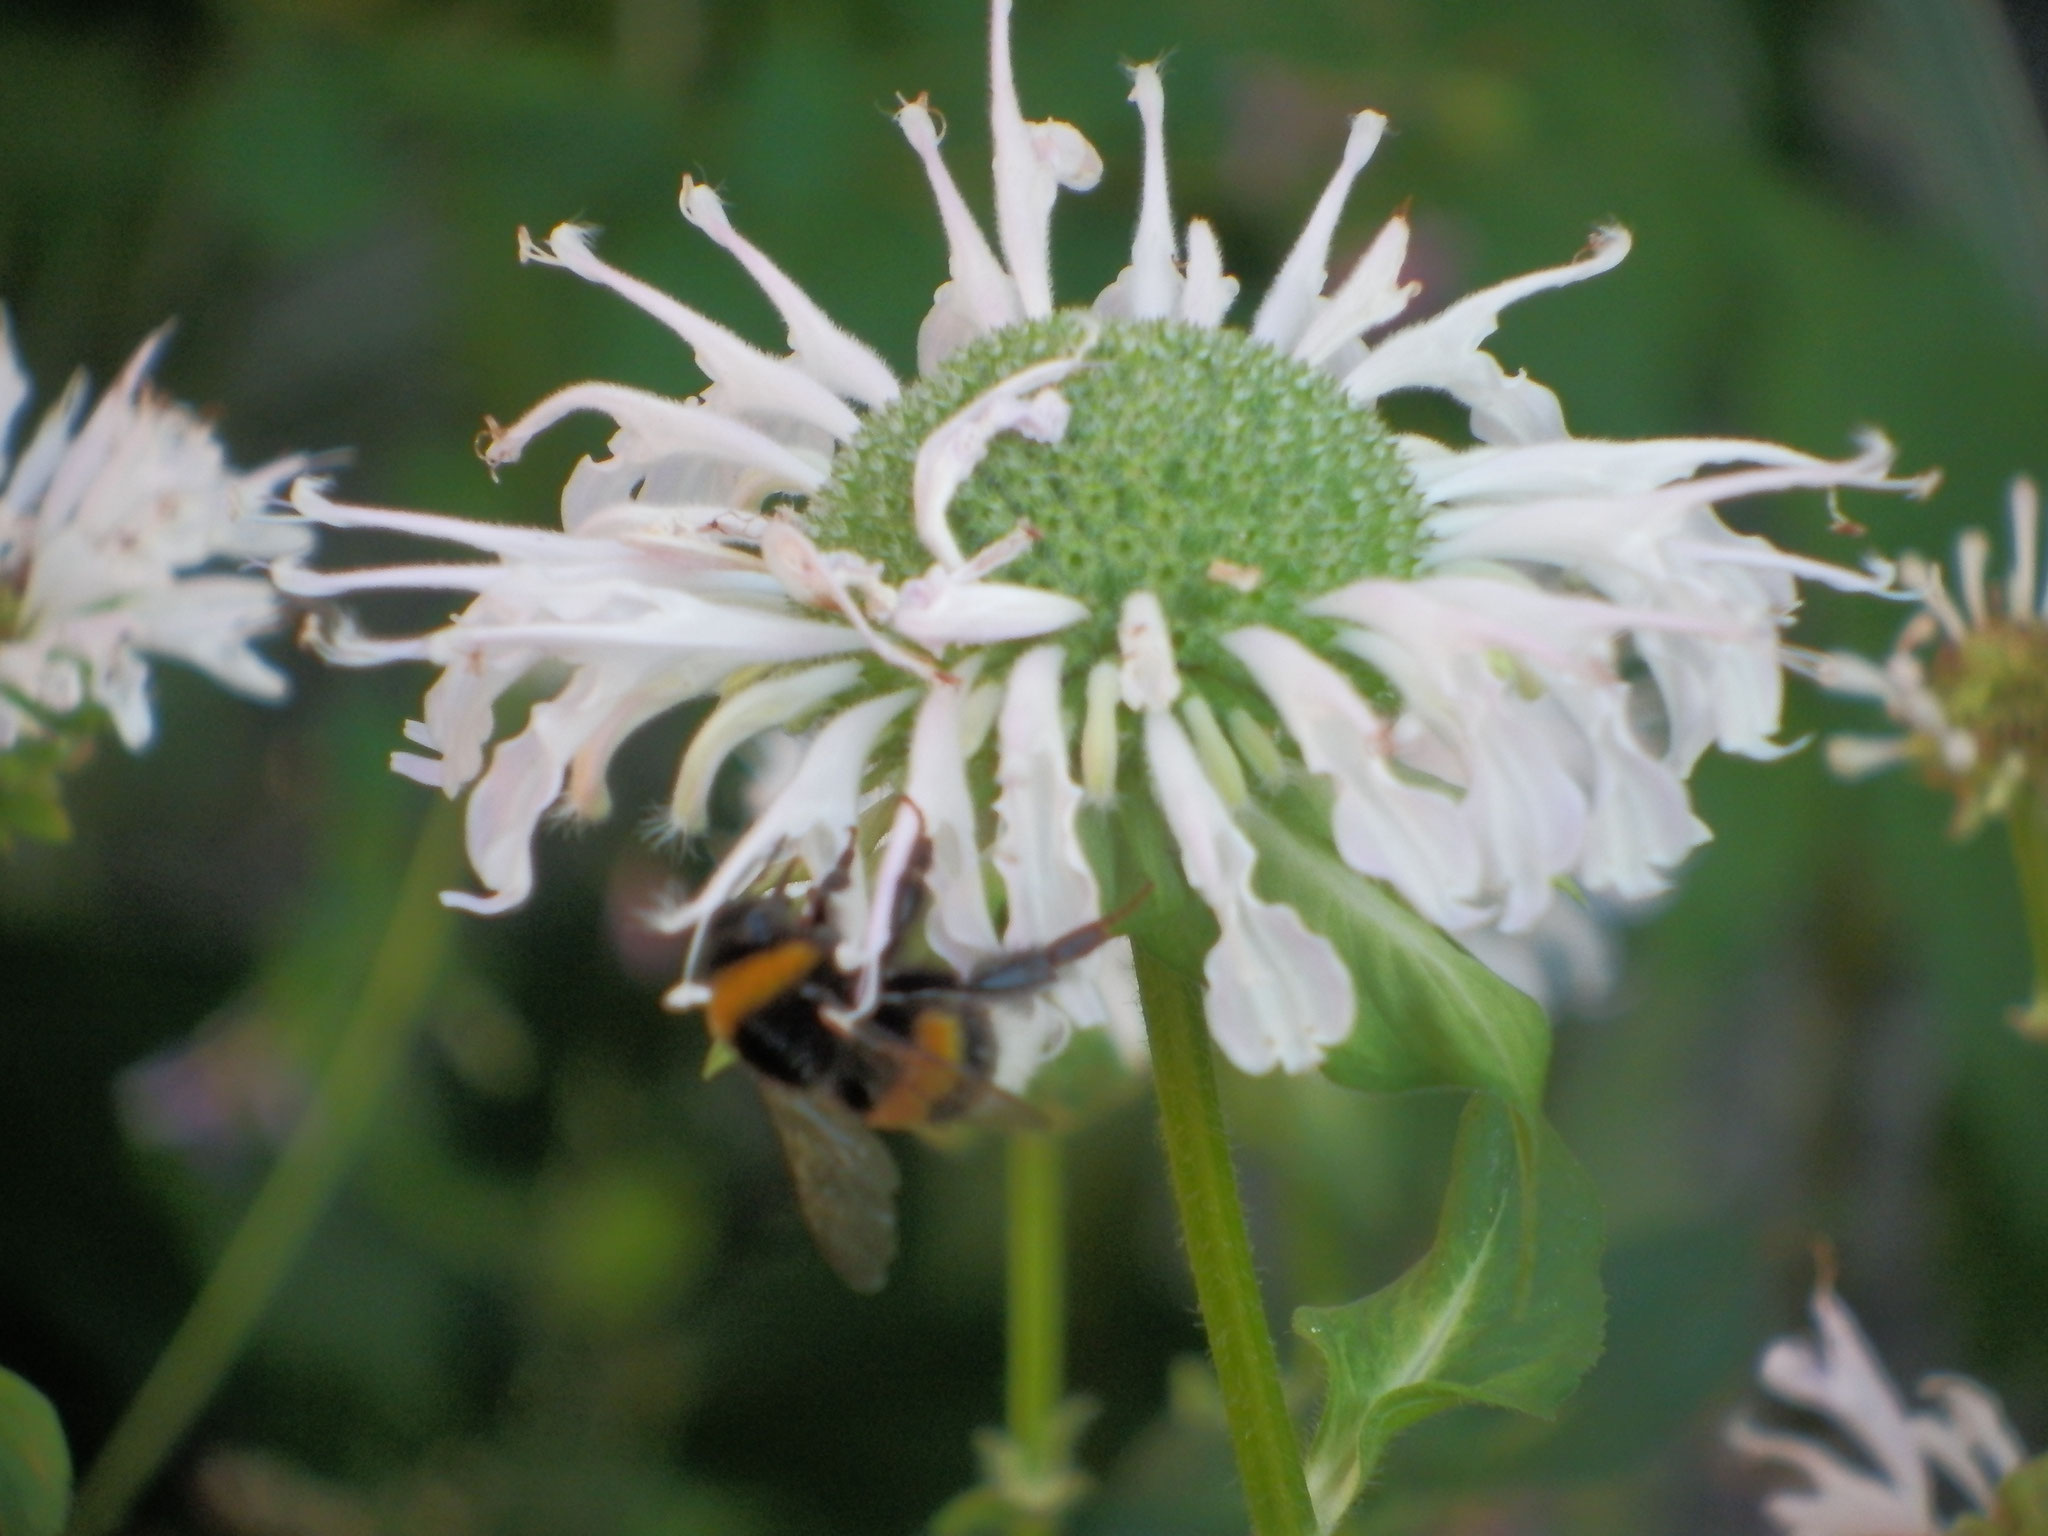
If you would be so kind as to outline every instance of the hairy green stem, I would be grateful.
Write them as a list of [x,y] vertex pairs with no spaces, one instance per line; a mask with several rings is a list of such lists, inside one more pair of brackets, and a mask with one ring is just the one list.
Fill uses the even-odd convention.
[[1146,1020],[1170,1179],[1254,1536],[1305,1536],[1317,1528],[1304,1476],[1300,1444],[1287,1411],[1274,1345],[1268,1329],[1222,1116],[1209,1034],[1194,983],[1140,947],[1136,951],[1138,981]]
[[[1006,1150],[1008,1225],[1007,1294],[1006,1426],[1030,1480],[1051,1479],[1064,1474],[1065,1438],[1058,1420],[1064,1391],[1065,1317],[1065,1222],[1062,1145],[1052,1132],[1026,1132],[1009,1137]],[[1051,1536],[1059,1521],[1049,1514],[1021,1510],[1011,1527],[1017,1536]]]
[[241,1353],[352,1165],[413,1037],[413,1026],[444,965],[452,924],[437,895],[455,863],[457,822],[452,810],[436,805],[421,831],[352,1012],[336,1042],[309,1104],[191,1307],[78,1488],[69,1536],[104,1536],[122,1526],[133,1503],[171,1455]]
[[2009,812],[2009,824],[2033,966],[2033,993],[2026,1008],[2015,1011],[2014,1020],[2022,1033],[2048,1042],[2048,815],[2044,815],[2040,786],[2030,783],[2016,795]]

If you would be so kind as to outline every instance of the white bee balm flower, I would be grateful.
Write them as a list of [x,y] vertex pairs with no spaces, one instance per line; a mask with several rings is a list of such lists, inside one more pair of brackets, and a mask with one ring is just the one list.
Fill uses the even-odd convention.
[[277,594],[250,563],[305,548],[306,530],[262,516],[273,492],[306,466],[294,457],[247,472],[234,471],[207,422],[148,387],[148,375],[169,331],[148,337],[89,413],[85,380],[77,375],[30,432],[23,419],[30,391],[4,312],[0,312],[0,751],[64,727],[65,719],[86,706],[103,710],[131,751],[146,746],[154,732],[148,657],[180,660],[236,692],[271,702],[284,696],[287,680],[252,646],[281,616]]
[[[1168,189],[1165,92],[1155,65],[1132,71],[1145,154],[1130,263],[1088,308],[1059,308],[1051,283],[1050,223],[1059,192],[1094,186],[1101,160],[1070,124],[1026,120],[1011,76],[1008,0],[992,0],[993,242],[954,182],[928,102],[904,102],[896,120],[931,184],[948,266],[918,339],[919,376],[900,382],[738,231],[708,187],[684,183],[684,217],[745,267],[784,320],[789,351],[768,352],[600,261],[585,230],[565,225],[521,252],[613,290],[677,334],[712,383],[688,402],[595,382],[565,388],[492,437],[486,458],[509,464],[536,432],[574,410],[612,417],[611,451],[570,475],[557,534],[347,508],[301,493],[309,519],[409,530],[483,551],[490,562],[327,574],[280,567],[291,591],[441,584],[477,595],[447,629],[395,643],[330,636],[340,660],[425,659],[442,667],[402,769],[470,799],[469,850],[487,893],[451,900],[501,911],[531,889],[530,838],[551,807],[602,811],[604,763],[626,731],[685,699],[719,698],[680,768],[676,821],[699,828],[717,769],[752,736],[788,731],[808,740],[794,774],[672,924],[688,928],[793,859],[820,876],[851,839],[901,849],[920,819],[934,842],[927,942],[954,966],[1058,937],[1102,916],[1107,873],[1081,822],[1147,800],[1220,937],[1204,968],[1211,1022],[1222,1050],[1247,1071],[1312,1069],[1351,1030],[1353,990],[1342,959],[1310,919],[1258,889],[1258,852],[1237,818],[1269,785],[1321,775],[1333,790],[1327,846],[1447,929],[1527,928],[1564,880],[1631,900],[1659,890],[1707,830],[1692,813],[1684,780],[1705,746],[1769,756],[1778,719],[1778,645],[1801,577],[1872,588],[1873,577],[1789,555],[1719,522],[1716,501],[1797,487],[1901,489],[1881,444],[1840,464],[1744,440],[1588,441],[1570,437],[1556,396],[1482,350],[1508,304],[1612,269],[1629,238],[1602,228],[1578,260],[1492,287],[1395,330],[1419,286],[1402,278],[1409,226],[1397,215],[1326,294],[1332,238],[1386,121],[1360,112],[1338,168],[1246,330],[1222,324],[1238,293],[1208,224],[1175,225]],[[1002,1077],[1020,1083],[1073,1023],[1132,1028],[1130,950],[1119,942],[1062,971]],[[1438,390],[1468,409],[1473,447],[1392,434],[1375,405],[1400,390]],[[567,683],[493,749],[491,702],[543,661],[567,668]],[[862,858],[833,910],[841,935],[871,934],[865,894],[888,873]],[[872,963],[877,944],[850,938],[842,960]]]
[[1971,1379],[1952,1375],[1929,1376],[1919,1385],[1924,1407],[1910,1408],[1849,1310],[1824,1275],[1812,1298],[1813,1337],[1783,1337],[1770,1344],[1759,1365],[1759,1380],[1772,1397],[1826,1420],[1830,1439],[1760,1426],[1746,1418],[1729,1426],[1728,1441],[1738,1453],[1797,1473],[1806,1486],[1772,1493],[1764,1502],[1765,1512],[1783,1536],[1938,1536],[1951,1525],[1943,1510],[1961,1505],[1984,1515],[1994,1511],[1999,1485],[2025,1455],[1995,1396]]

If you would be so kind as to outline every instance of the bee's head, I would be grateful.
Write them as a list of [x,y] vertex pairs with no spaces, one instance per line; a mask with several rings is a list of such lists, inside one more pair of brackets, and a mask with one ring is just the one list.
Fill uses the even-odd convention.
[[735,961],[796,937],[810,937],[829,948],[832,939],[821,924],[807,921],[800,909],[778,896],[753,897],[725,905],[708,919],[702,950],[704,970],[712,974]]

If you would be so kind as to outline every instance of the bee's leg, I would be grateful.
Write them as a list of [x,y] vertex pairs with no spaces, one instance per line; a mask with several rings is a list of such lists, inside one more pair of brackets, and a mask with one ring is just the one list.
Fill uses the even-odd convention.
[[852,865],[858,851],[858,829],[850,829],[847,845],[829,872],[821,879],[814,881],[805,907],[804,918],[806,924],[814,926],[824,923],[827,917],[830,900],[848,888],[851,882]]
[[1149,893],[1149,885],[1117,911],[1079,927],[1037,948],[998,956],[978,967],[965,983],[965,990],[976,992],[1030,991],[1050,984],[1061,968],[1085,957],[1115,936],[1115,929]]

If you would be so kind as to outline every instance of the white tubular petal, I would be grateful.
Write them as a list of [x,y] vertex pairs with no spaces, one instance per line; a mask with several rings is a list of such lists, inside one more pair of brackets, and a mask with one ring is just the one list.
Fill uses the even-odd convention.
[[1829,1286],[1818,1287],[1810,1305],[1816,1339],[1781,1338],[1768,1348],[1759,1367],[1759,1379],[1775,1396],[1828,1417],[1866,1453],[1892,1487],[1911,1505],[1924,1510],[1931,1506],[1932,1490],[1899,1394],[1849,1310]]
[[[1038,947],[1096,920],[1101,914],[1099,887],[1081,846],[1076,821],[1082,795],[1071,775],[1061,697],[1062,652],[1055,646],[1041,646],[1023,655],[1011,670],[997,724],[997,830],[990,856],[1004,883],[1008,908],[1003,947],[1012,951]],[[1020,1005],[1005,1010],[1003,1051],[997,1081],[1014,1091],[1024,1087],[1037,1067],[1064,1043],[1069,1027],[1107,1025],[1126,1054],[1142,1033],[1128,946],[1118,940],[1064,969],[1048,987]]]
[[734,750],[764,731],[787,725],[853,685],[860,675],[860,664],[849,659],[774,676],[730,694],[698,725],[683,756],[671,796],[670,813],[673,825],[686,833],[702,832],[708,824],[710,794],[720,769]]
[[733,228],[718,196],[712,189],[685,176],[679,200],[683,215],[740,262],[774,305],[786,325],[789,346],[805,369],[834,391],[870,407],[886,405],[898,397],[898,382],[878,354],[835,324],[772,260]]
[[1612,226],[1595,231],[1586,254],[1566,266],[1529,274],[1467,296],[1436,315],[1401,330],[1378,345],[1344,381],[1345,388],[1363,404],[1404,389],[1439,389],[1469,407],[1473,435],[1486,443],[1519,443],[1561,439],[1567,436],[1560,406],[1551,391],[1522,374],[1509,376],[1481,345],[1497,329],[1503,308],[1538,292],[1578,282],[1610,270],[1626,256],[1631,242],[1625,230]]
[[853,836],[858,816],[861,783],[869,756],[882,730],[914,700],[916,691],[906,690],[861,702],[841,711],[816,732],[793,774],[742,835],[696,895],[686,903],[652,920],[662,932],[697,931],[684,972],[685,985],[694,977],[705,919],[739,894],[778,858],[794,853],[814,878],[829,872]]
[[1201,769],[1185,731],[1169,711],[1157,708],[1144,717],[1145,743],[1155,799],[1177,843],[1185,878],[1215,914],[1221,933],[1205,962],[1207,1018],[1217,1045],[1239,1069],[1258,1075],[1276,1068],[1295,1074],[1316,1068],[1329,1048],[1348,1038],[1354,1024],[1354,996],[1350,974],[1329,942],[1309,929],[1291,908],[1258,899],[1250,887],[1256,853]]
[[1293,347],[1293,355],[1308,366],[1321,366],[1342,346],[1397,317],[1420,291],[1420,283],[1403,284],[1398,280],[1407,255],[1410,229],[1406,219],[1398,214],[1387,221],[1328,302],[1316,310]]
[[1119,622],[1118,635],[1121,659],[1120,680],[1124,704],[1135,710],[1165,709],[1178,698],[1181,688],[1170,628],[1162,606],[1154,593],[1139,591],[1126,596]]
[[1113,287],[1122,296],[1121,313],[1131,319],[1171,318],[1178,310],[1182,281],[1177,268],[1178,254],[1170,206],[1164,134],[1164,93],[1157,64],[1147,63],[1135,67],[1129,100],[1136,104],[1141,118],[1144,142],[1141,200],[1130,265]]
[[12,473],[4,479],[4,495],[0,495],[0,506],[31,507],[42,498],[72,442],[87,396],[87,380],[82,370],[71,377],[57,401],[47,408],[28,442],[15,455]]
[[582,669],[557,696],[532,707],[525,730],[495,747],[489,767],[471,793],[465,812],[465,841],[471,866],[489,894],[443,892],[444,905],[485,915],[499,914],[521,905],[531,893],[533,882],[532,841],[540,819],[560,800],[572,756],[642,683],[642,673]]
[[[939,149],[938,131],[925,99],[903,103],[895,119],[925,169],[948,241],[950,282],[941,292],[940,303],[966,332],[956,343],[1015,322],[1024,315],[1013,280],[1000,264],[945,165]],[[927,372],[953,348],[949,345],[929,359],[921,337],[920,366]]]
[[1881,737],[1841,734],[1827,738],[1824,747],[1824,757],[1830,772],[1839,778],[1853,782],[1900,765],[1910,760],[1911,738],[1905,736]]
[[539,402],[508,427],[493,428],[482,457],[493,469],[517,460],[537,434],[577,411],[591,411],[611,417],[620,429],[611,446],[613,455],[623,461],[652,461],[676,455],[700,455],[765,471],[781,480],[787,489],[810,492],[824,483],[826,471],[764,433],[706,405],[675,400],[616,384],[588,382],[560,389]]
[[2008,504],[2014,559],[2007,579],[2006,614],[2017,620],[2027,620],[2037,615],[2036,598],[2040,509],[2038,492],[2030,478],[2016,476],[2010,485]]
[[1329,247],[1351,187],[1376,150],[1386,127],[1386,118],[1375,111],[1354,114],[1340,164],[1272,284],[1255,317],[1251,335],[1287,352],[1297,347],[1326,279]]
[[1213,228],[1206,220],[1190,220],[1187,244],[1188,255],[1180,318],[1187,323],[1204,328],[1217,328],[1235,300],[1239,286],[1237,280],[1224,272],[1222,252]]
[[1980,528],[1964,529],[1958,540],[1958,580],[1966,612],[1972,627],[1983,628],[1989,620],[1986,584],[1986,576],[1990,554],[1990,540]]
[[655,318],[691,347],[699,366],[709,378],[751,408],[791,417],[813,425],[843,441],[857,434],[860,419],[836,394],[792,363],[761,352],[723,326],[647,284],[624,273],[597,258],[591,248],[591,230],[566,223],[553,228],[546,247],[537,246],[521,231],[521,259],[562,266],[587,280],[612,290]]
[[1889,1488],[1885,1483],[1813,1441],[1795,1433],[1763,1430],[1748,1422],[1737,1422],[1729,1427],[1727,1441],[1737,1453],[1756,1460],[1780,1463],[1802,1475],[1810,1485],[1809,1490],[1780,1490],[1763,1500],[1764,1511],[1783,1536],[1869,1536],[1876,1531],[1901,1536],[1940,1536],[1941,1524]]
[[964,685],[940,685],[928,691],[913,728],[903,797],[922,814],[925,834],[932,840],[932,863],[927,880],[931,896],[924,927],[926,941],[945,962],[964,973],[1000,948],[990,912],[974,806],[967,779],[962,714],[968,690]]
[[961,581],[939,574],[904,583],[890,622],[892,628],[935,654],[952,645],[984,645],[1045,637],[1088,617],[1087,605],[1058,592],[1008,583]]
[[495,554],[551,562],[574,558],[587,547],[569,536],[544,530],[488,523],[473,519],[337,503],[325,497],[316,481],[301,479],[292,485],[288,499],[294,510],[307,520],[325,526],[348,528],[373,528],[462,545]]
[[1048,359],[1012,374],[971,401],[930,434],[920,448],[913,468],[912,499],[917,535],[943,568],[954,571],[968,562],[946,519],[951,501],[980,464],[995,437],[1012,430],[1035,442],[1054,443],[1062,439],[1071,414],[1069,405],[1052,386],[1082,365],[1083,355]]
[[1075,128],[1059,121],[1029,122],[1023,118],[1016,91],[1010,40],[1010,0],[991,0],[990,86],[996,215],[999,241],[1026,317],[1043,317],[1053,312],[1049,257],[1050,214],[1060,187],[1086,191],[1098,182],[1102,166],[1099,156]]
[[1815,468],[1826,461],[1777,444],[1743,439],[1659,439],[1624,441],[1571,438],[1514,446],[1484,446],[1409,463],[1408,468],[1425,503],[1443,508],[1468,503],[1493,506],[1562,497],[1641,494],[1686,479],[1709,465],[1731,463]]
[[1918,1394],[1935,1405],[1935,1412],[1915,1414],[1912,1422],[1924,1457],[1946,1471],[1981,1510],[1991,1510],[1995,1505],[1997,1487],[2027,1456],[1995,1395],[1965,1376],[1941,1374],[1922,1379]]
[[1251,627],[1225,636],[1225,642],[1273,703],[1311,770],[1329,776],[1338,791],[1332,817],[1332,837],[1341,856],[1353,869],[1391,882],[1424,916],[1444,927],[1466,928],[1484,916],[1477,900],[1483,870],[1472,836],[1451,796],[1400,780],[1389,765],[1385,726],[1344,675],[1291,637],[1266,627]]
[[1070,773],[1060,687],[1063,652],[1048,644],[1028,651],[1011,669],[997,723],[998,830],[992,850],[993,863],[1005,882],[1008,904],[1005,946],[1019,950],[1047,942],[1100,916],[1099,889],[1081,846],[1075,824],[1082,796]]
[[1696,847],[1711,839],[1711,831],[1693,812],[1682,777],[1669,766],[1645,752],[1626,721],[1627,693],[1619,683],[1596,689],[1576,690],[1576,713],[1591,750],[1590,804],[1584,844],[1577,867],[1578,880],[1590,891],[1634,901],[1656,895],[1668,887],[1668,873]]

